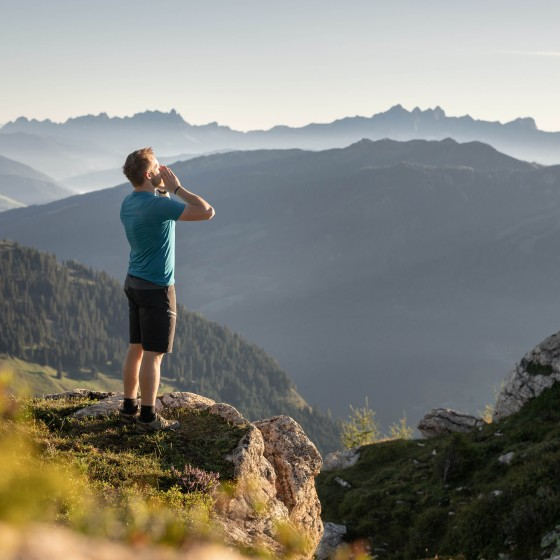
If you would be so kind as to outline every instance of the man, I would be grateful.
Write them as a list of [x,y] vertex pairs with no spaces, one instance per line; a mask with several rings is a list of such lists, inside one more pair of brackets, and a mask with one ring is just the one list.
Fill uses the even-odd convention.
[[[209,220],[214,216],[214,209],[201,197],[186,190],[172,171],[167,166],[160,166],[151,148],[144,148],[129,154],[123,167],[123,172],[133,186],[133,192],[123,200],[120,215],[131,249],[125,289],[129,304],[129,318],[130,342],[123,366],[124,404],[119,414],[122,424],[136,424],[136,431],[140,433],[177,429],[180,423],[165,419],[155,412],[155,403],[160,380],[160,369],[163,355],[172,351],[176,319],[176,302],[174,286],[175,244],[175,222]],[[137,397],[139,387],[141,395],[140,415],[138,411]],[[169,192],[178,197],[182,202],[170,199]]]

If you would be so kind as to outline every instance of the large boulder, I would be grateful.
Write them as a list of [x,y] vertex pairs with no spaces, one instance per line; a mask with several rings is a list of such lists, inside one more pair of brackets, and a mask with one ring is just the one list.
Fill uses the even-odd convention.
[[[220,496],[216,505],[215,520],[222,527],[226,540],[229,544],[247,547],[263,547],[280,556],[282,549],[278,531],[282,524],[290,526],[296,532],[305,535],[307,544],[300,558],[311,558],[323,534],[323,527],[320,516],[321,508],[315,487],[315,478],[321,470],[322,459],[314,444],[307,437],[299,424],[288,416],[279,416],[253,423],[248,422],[233,406],[226,403],[217,403],[211,399],[187,392],[175,392],[158,397],[156,404],[158,410],[181,408],[199,411],[203,410],[221,417],[227,422],[249,428],[236,447],[226,458],[234,464],[235,491],[230,495]],[[60,395],[49,395],[45,398],[80,398],[87,397],[99,400],[94,404],[76,411],[73,416],[81,418],[116,414],[122,405],[123,393],[98,393],[82,390],[76,390]]]
[[436,408],[428,412],[419,423],[418,428],[423,437],[428,438],[459,432],[468,432],[485,424],[483,420],[484,419],[445,408]]
[[526,402],[534,398],[560,380],[560,332],[547,338],[524,356],[508,375],[505,380],[496,402],[493,417],[494,421],[498,421],[520,410]]
[[259,429],[263,436],[265,449],[263,454],[272,466],[276,475],[275,485],[277,498],[287,507],[289,521],[299,530],[304,532],[307,539],[310,554],[315,550],[323,534],[323,527],[321,519],[321,505],[315,487],[315,479],[320,472],[322,464],[322,458],[316,447],[307,437],[299,424],[289,416],[276,416],[266,420],[255,422],[255,426]]

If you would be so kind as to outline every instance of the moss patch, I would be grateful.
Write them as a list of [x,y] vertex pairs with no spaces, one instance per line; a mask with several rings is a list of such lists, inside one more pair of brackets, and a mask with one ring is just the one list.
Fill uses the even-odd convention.
[[531,375],[535,376],[539,375],[548,376],[553,375],[554,371],[553,367],[549,364],[545,365],[539,363],[533,362],[527,362],[525,365],[525,370]]

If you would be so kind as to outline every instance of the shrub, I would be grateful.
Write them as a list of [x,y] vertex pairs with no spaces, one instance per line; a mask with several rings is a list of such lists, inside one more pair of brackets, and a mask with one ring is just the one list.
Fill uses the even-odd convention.
[[177,478],[179,487],[185,492],[189,493],[196,492],[209,493],[216,488],[220,477],[219,473],[211,472],[186,464],[182,472],[173,467],[171,468],[172,476]]
[[408,426],[407,422],[406,415],[403,416],[398,423],[394,423],[390,426],[389,430],[391,439],[400,439],[407,440],[411,439],[414,433],[414,429]]
[[352,412],[348,421],[342,424],[342,435],[341,439],[342,443],[345,448],[350,448],[373,443],[381,437],[379,426],[375,419],[375,411],[369,408],[367,396],[365,402],[365,406],[361,408],[355,408],[350,404],[350,408]]

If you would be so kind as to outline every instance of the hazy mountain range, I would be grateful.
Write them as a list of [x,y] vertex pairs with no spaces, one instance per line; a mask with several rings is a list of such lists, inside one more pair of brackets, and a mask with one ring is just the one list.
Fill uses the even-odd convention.
[[76,191],[60,184],[46,175],[37,171],[30,167],[13,160],[0,156],[0,211],[29,205],[46,203],[73,195]]
[[148,111],[129,117],[109,117],[105,114],[83,116],[70,119],[63,123],[32,120],[21,117],[4,125],[0,130],[0,154],[26,164],[59,180],[68,180],[71,187],[83,190],[110,186],[102,182],[87,182],[85,188],[76,184],[76,177],[98,171],[117,170],[122,166],[123,156],[142,146],[152,145],[160,157],[170,157],[180,153],[199,154],[223,150],[250,150],[266,148],[298,148],[317,150],[346,146],[364,138],[375,140],[386,138],[403,141],[414,139],[440,140],[449,137],[461,142],[478,140],[489,144],[499,150],[515,157],[544,164],[560,164],[560,132],[547,132],[539,130],[532,118],[521,118],[504,124],[473,119],[469,116],[448,117],[441,108],[409,111],[398,105],[385,112],[368,117],[349,117],[324,124],[312,124],[302,127],[277,126],[265,131],[261,130],[242,132],[214,123],[198,126],[189,124],[174,109],[168,113]]
[[[210,223],[177,225],[177,288],[181,303],[242,333],[278,359],[308,401],[345,417],[349,404],[362,405],[365,394],[385,425],[406,412],[412,423],[433,406],[449,406],[474,413],[494,398],[494,392],[519,355],[558,328],[560,279],[560,237],[559,210],[560,166],[544,167],[516,160],[478,142],[460,144],[450,139],[436,142],[361,141],[346,148],[314,152],[299,150],[257,150],[200,157],[172,166],[184,184],[210,200],[218,214]],[[0,236],[102,269],[121,279],[125,276],[128,247],[118,217],[120,202],[131,186],[125,185],[36,207],[0,213]]]

